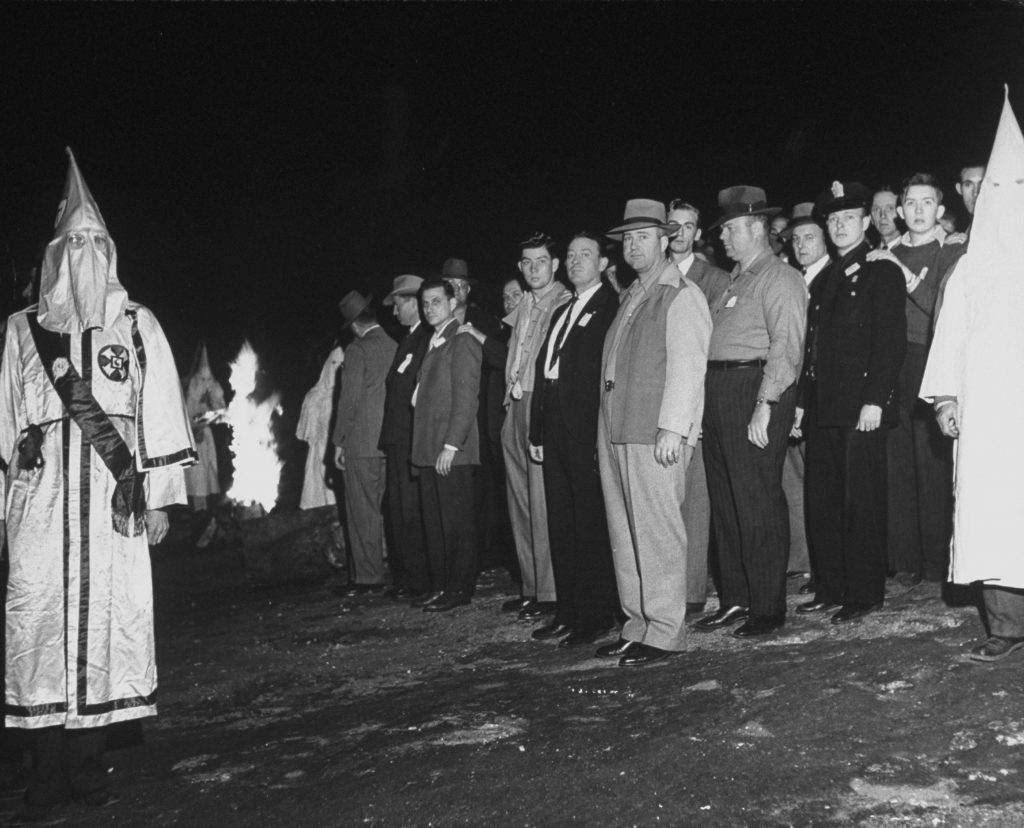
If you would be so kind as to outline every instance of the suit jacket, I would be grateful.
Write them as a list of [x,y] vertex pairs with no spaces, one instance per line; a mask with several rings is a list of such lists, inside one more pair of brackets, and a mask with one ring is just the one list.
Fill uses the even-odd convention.
[[413,437],[411,459],[413,466],[432,467],[446,444],[458,448],[453,463],[457,465],[480,464],[477,412],[482,358],[482,348],[475,338],[467,334],[457,335],[458,320],[452,319],[444,330],[442,344],[427,350],[419,370],[417,398],[413,418]]
[[[883,422],[895,423],[898,419],[897,381],[906,351],[905,281],[899,266],[887,261],[866,262],[869,244],[864,242],[828,267],[815,281],[822,280],[820,303],[815,311],[814,341],[808,338],[807,357],[813,360],[815,376],[814,390],[818,425],[822,427],[852,427],[857,423],[862,406],[869,404],[883,408]],[[805,359],[805,374],[811,369]]]
[[695,256],[694,261],[685,277],[695,283],[701,290],[707,300],[709,307],[715,303],[728,288],[730,281],[730,275],[725,271],[712,265],[700,258]]
[[357,336],[346,350],[333,444],[344,445],[346,457],[383,457],[379,444],[385,401],[385,380],[397,347],[393,339],[380,327],[375,327],[361,337]]
[[[575,441],[596,446],[598,418],[602,385],[600,371],[605,336],[618,310],[618,297],[609,286],[602,284],[588,300],[563,343],[559,358],[559,379],[557,387],[565,428]],[[544,438],[544,393],[533,393],[529,440],[533,445],[542,446]],[[537,384],[543,381],[549,344],[553,332],[559,328],[559,321],[570,310],[568,303],[556,309],[536,362]]]
[[807,325],[804,343],[804,356],[800,378],[797,383],[797,406],[803,409],[807,409],[811,402],[810,396],[814,391],[812,367],[821,303],[828,274],[835,261],[830,258],[828,262],[815,276],[808,288],[809,296],[807,308]]
[[386,395],[380,442],[382,448],[399,445],[411,446],[413,413],[411,401],[419,370],[433,332],[429,326],[422,322],[399,343],[385,381]]
[[501,323],[497,319],[476,306],[471,305],[466,308],[465,321],[471,324],[485,335],[479,401],[478,420],[481,436],[494,442],[500,441],[501,426],[503,419],[504,372],[508,351],[508,337],[503,333]]

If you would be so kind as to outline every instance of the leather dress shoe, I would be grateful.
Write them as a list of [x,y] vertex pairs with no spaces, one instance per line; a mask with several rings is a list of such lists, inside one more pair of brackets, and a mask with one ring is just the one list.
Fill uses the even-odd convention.
[[591,644],[605,635],[609,632],[611,628],[604,629],[574,630],[567,636],[558,642],[558,648],[571,648]]
[[435,602],[442,598],[444,594],[443,592],[438,590],[439,591],[429,591],[425,593],[411,602],[410,606],[414,608],[422,608]]
[[831,623],[837,625],[850,622],[861,618],[876,610],[881,608],[882,604],[844,604],[841,609],[832,616]]
[[716,612],[701,619],[693,625],[693,630],[699,632],[709,632],[729,626],[748,617],[749,612],[748,608],[736,606],[721,608]]
[[839,609],[841,605],[832,601],[818,600],[816,597],[814,600],[798,605],[795,611],[799,614],[817,614]]
[[533,601],[518,612],[518,620],[531,620],[550,613],[554,612],[557,604],[553,601],[549,602]]
[[344,597],[355,597],[380,593],[384,590],[384,583],[371,584],[355,583],[347,585],[337,592]]
[[530,604],[536,602],[536,599],[531,597],[521,597],[505,601],[502,605],[501,610],[504,612],[518,612]]
[[561,638],[571,633],[571,629],[568,625],[555,621],[536,629],[531,633],[531,637],[536,640],[543,640],[555,638]]
[[744,624],[733,632],[732,635],[739,638],[746,638],[770,634],[784,625],[784,618],[769,616],[762,616],[750,615]]
[[423,611],[429,613],[436,613],[449,611],[457,607],[470,604],[470,596],[457,593],[451,593],[445,592],[435,601],[424,606]]
[[617,658],[621,657],[634,648],[640,646],[639,642],[632,641],[619,638],[616,642],[599,647],[595,653],[596,657],[603,658]]
[[798,588],[797,593],[803,595],[808,595],[814,593],[816,590],[816,583],[814,578],[812,575],[807,581]]
[[667,658],[676,654],[676,652],[665,650],[641,643],[639,643],[634,647],[629,649],[619,660],[619,666],[641,666]]

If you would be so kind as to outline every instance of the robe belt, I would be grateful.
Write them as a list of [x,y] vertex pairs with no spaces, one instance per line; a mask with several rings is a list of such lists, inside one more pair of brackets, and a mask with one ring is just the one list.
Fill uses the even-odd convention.
[[[131,537],[140,535],[144,529],[145,509],[144,475],[138,472],[132,452],[94,396],[88,383],[82,378],[66,356],[62,335],[44,330],[39,324],[36,314],[28,314],[28,322],[39,357],[45,371],[69,415],[79,427],[84,438],[100,457],[116,481],[111,503],[113,528],[121,535]],[[43,432],[37,427],[30,426],[23,443],[29,440],[33,428],[37,428],[40,445]]]

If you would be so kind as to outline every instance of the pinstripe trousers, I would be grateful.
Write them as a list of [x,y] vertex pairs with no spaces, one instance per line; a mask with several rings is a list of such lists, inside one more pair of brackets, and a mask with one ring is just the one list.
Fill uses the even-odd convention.
[[748,441],[747,432],[763,373],[754,367],[736,370],[707,372],[705,389],[704,438],[705,463],[712,514],[712,523],[722,582],[721,607],[738,606],[748,607],[752,615],[782,620],[786,611],[785,588],[790,532],[787,504],[782,487],[782,472],[795,410],[795,387],[791,386],[772,409],[768,431],[769,445],[763,450]]

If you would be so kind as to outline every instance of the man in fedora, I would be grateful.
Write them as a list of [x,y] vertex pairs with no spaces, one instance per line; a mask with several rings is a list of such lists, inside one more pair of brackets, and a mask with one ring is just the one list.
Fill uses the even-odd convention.
[[687,536],[681,508],[685,498],[686,468],[699,434],[704,398],[704,381],[711,321],[705,296],[667,256],[669,238],[679,227],[667,222],[664,203],[637,198],[626,203],[623,223],[607,232],[608,237],[622,240],[624,259],[639,275],[623,294],[617,314],[605,338],[601,372],[603,382],[597,449],[619,599],[626,618],[619,640],[596,650],[599,657],[618,657],[620,666],[637,666],[655,662],[684,649],[687,584]]
[[[805,486],[805,444],[802,430],[804,410],[798,386],[797,407],[783,469],[782,485],[789,511],[790,533],[790,550],[787,570],[791,575],[808,572],[811,568],[808,545],[804,498]],[[799,267],[810,295],[807,338],[811,336],[812,313],[820,297],[820,288],[824,280],[817,278],[831,261],[826,242],[824,227],[815,211],[813,202],[802,202],[794,206],[792,219],[784,235],[791,244],[795,260]],[[801,594],[809,594],[814,587],[812,578],[800,587]]]
[[[710,542],[710,509],[703,455],[703,440],[699,438],[686,471],[686,490],[683,508],[683,517],[687,535],[687,616],[700,614],[705,608],[708,580],[708,565]],[[668,222],[679,226],[679,230],[669,239],[669,256],[682,274],[700,288],[710,306],[728,287],[730,277],[727,273],[696,254],[695,245],[701,238],[700,209],[683,199],[676,199],[669,203]]]
[[393,584],[388,596],[398,599],[417,599],[426,594],[430,586],[418,485],[412,474],[410,459],[412,440],[412,413],[411,400],[418,372],[431,335],[430,328],[421,323],[417,293],[423,281],[419,276],[406,274],[394,278],[392,291],[383,299],[384,306],[393,306],[394,317],[409,331],[397,348],[385,381],[385,400],[380,445],[386,456],[387,512],[391,530],[389,550],[389,564]]
[[795,384],[801,363],[806,322],[807,290],[799,274],[771,252],[768,221],[781,210],[768,205],[763,189],[739,185],[719,192],[722,215],[713,226],[721,226],[725,253],[736,261],[729,287],[710,309],[714,325],[710,343],[704,421],[705,459],[721,582],[719,610],[696,623],[695,630],[708,632],[746,620],[733,634],[740,638],[766,634],[783,625],[785,617],[785,588],[790,531],[786,500],[782,488],[782,469],[795,411]]
[[385,380],[397,346],[378,323],[370,304],[372,298],[351,290],[338,304],[346,327],[351,326],[355,339],[346,351],[333,438],[336,466],[343,471],[345,486],[345,503],[350,542],[350,584],[345,594],[352,596],[383,589],[383,530],[381,507],[385,484],[385,455],[379,446],[385,401]]
[[504,484],[504,474],[500,460],[501,448],[501,426],[503,418],[504,372],[508,352],[507,341],[502,335],[500,322],[476,304],[470,304],[469,297],[478,280],[470,278],[466,260],[450,258],[443,263],[441,279],[452,286],[456,300],[455,317],[460,324],[458,333],[472,335],[482,345],[483,363],[481,368],[477,418],[480,441],[480,465],[474,487],[476,522],[481,568],[486,569],[502,563],[499,547],[509,548],[507,541],[499,537],[499,526],[505,519],[501,514],[506,504],[500,491]]
[[865,235],[870,223],[871,190],[859,183],[834,182],[816,201],[816,212],[824,217],[838,257],[815,281],[800,392],[807,425],[807,503],[816,581],[815,599],[797,607],[798,614],[816,614],[839,609],[831,618],[833,625],[856,620],[882,604],[885,595],[887,486],[886,443],[889,431],[898,421],[897,383],[906,348],[905,285],[898,265],[884,260],[868,261],[870,246]]
[[554,311],[570,299],[571,293],[554,278],[560,262],[554,254],[554,240],[544,233],[536,233],[519,244],[520,255],[519,268],[529,290],[512,313],[503,320],[512,328],[505,371],[507,415],[502,428],[502,443],[505,459],[509,511],[522,580],[522,597],[505,602],[503,610],[518,613],[520,620],[533,619],[555,610],[556,590],[551,558],[542,467],[531,460],[529,452],[529,433],[532,398],[535,388],[535,365]]

